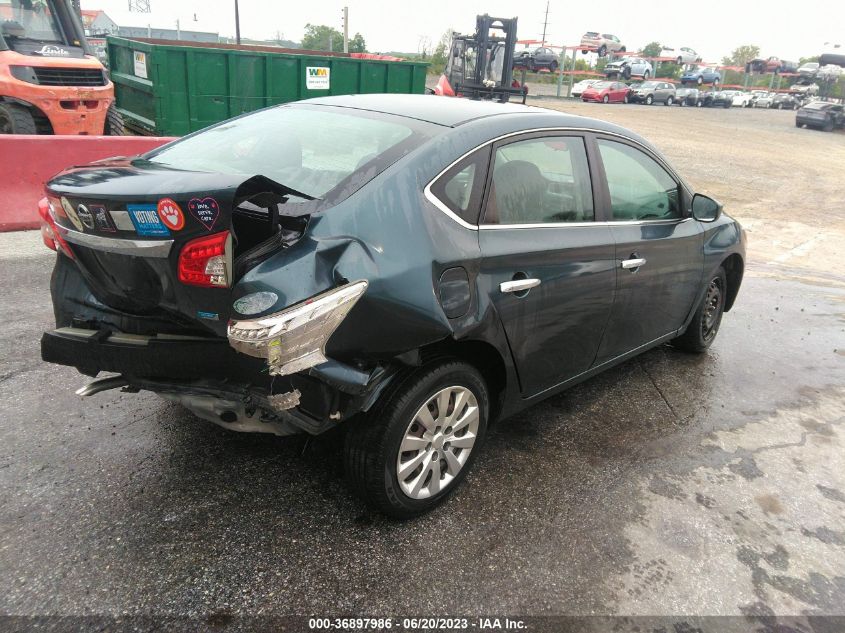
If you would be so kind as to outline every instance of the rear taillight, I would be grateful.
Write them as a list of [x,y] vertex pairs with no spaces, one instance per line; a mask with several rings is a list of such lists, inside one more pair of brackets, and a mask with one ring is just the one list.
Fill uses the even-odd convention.
[[178,275],[179,281],[185,284],[206,287],[228,287],[230,274],[229,253],[231,246],[231,237],[228,231],[196,239],[186,243],[179,254],[178,267]]
[[73,260],[74,256],[67,242],[62,238],[56,225],[55,217],[55,206],[45,197],[38,201],[38,211],[41,222],[40,228],[43,243],[49,248],[53,250],[62,250],[60,251]]

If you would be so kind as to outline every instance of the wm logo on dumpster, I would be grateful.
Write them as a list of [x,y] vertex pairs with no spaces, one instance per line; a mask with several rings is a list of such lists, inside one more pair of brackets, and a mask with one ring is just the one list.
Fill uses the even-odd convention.
[[330,89],[330,67],[306,67],[306,88],[310,90],[326,90]]

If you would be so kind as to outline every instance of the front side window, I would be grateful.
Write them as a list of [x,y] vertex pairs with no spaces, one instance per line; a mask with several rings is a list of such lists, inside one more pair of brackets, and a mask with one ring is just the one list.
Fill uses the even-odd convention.
[[611,200],[612,216],[613,221],[628,221],[674,219],[681,217],[679,185],[657,162],[643,152],[628,145],[603,139],[597,141],[605,171]]
[[552,136],[518,141],[500,147],[495,151],[491,191],[488,200],[484,222],[490,224],[536,224],[592,221],[594,217],[590,175],[584,142],[581,137]]
[[[282,106],[264,110],[225,122],[146,155],[147,160],[185,170],[263,176],[315,198],[323,198],[353,175],[359,175],[368,180],[434,134],[434,126],[399,117],[385,116],[341,108],[305,106]],[[303,202],[298,198],[291,198],[289,202]]]

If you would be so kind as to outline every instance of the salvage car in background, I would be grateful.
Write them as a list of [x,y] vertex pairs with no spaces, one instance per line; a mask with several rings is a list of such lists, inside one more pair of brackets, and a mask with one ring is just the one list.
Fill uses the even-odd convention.
[[709,84],[718,85],[721,80],[721,76],[718,70],[710,68],[700,68],[687,71],[682,75],[680,80],[682,85],[691,84],[701,85],[704,84]]
[[818,62],[809,62],[800,66],[797,71],[801,78],[806,79],[811,79],[815,78],[817,72],[820,66]]
[[58,250],[51,287],[57,328],[42,335],[42,358],[89,374],[116,372],[79,390],[85,396],[110,388],[157,393],[228,429],[289,434],[345,430],[344,465],[352,488],[377,509],[394,516],[411,517],[435,506],[461,482],[479,451],[489,425],[663,342],[698,353],[713,343],[724,313],[733,305],[742,280],[745,243],[743,230],[715,201],[693,190],[654,147],[633,133],[606,122],[530,107],[466,100],[380,94],[321,98],[264,109],[208,128],[139,157],[112,159],[69,169],[51,180],[41,207],[44,242]]
[[768,93],[758,96],[753,102],[752,107],[757,108],[770,108],[775,99],[776,93]]
[[661,50],[660,57],[671,58],[675,58],[675,63],[682,65],[700,63],[702,60],[695,50],[688,47],[682,47],[676,50],[672,48],[665,47]]
[[628,80],[632,77],[639,77],[646,80],[654,74],[652,64],[643,58],[633,57],[626,57],[606,64],[604,71],[608,78],[621,77]]
[[674,103],[676,90],[674,85],[668,82],[654,81],[645,81],[635,87],[633,87],[629,96],[629,101],[633,103],[643,103],[647,105],[657,102],[666,105],[671,105]]
[[571,97],[580,97],[585,90],[601,80],[595,79],[590,79],[586,80],[583,80],[575,83],[572,87],[570,94]]
[[799,107],[799,102],[793,95],[786,93],[779,93],[774,96],[770,107],[777,109],[788,109],[793,110]]
[[581,95],[582,101],[589,102],[616,103],[628,103],[631,90],[626,84],[620,82],[610,81],[600,81],[595,83],[584,91]]
[[681,106],[695,106],[700,107],[706,104],[705,103],[702,94],[697,88],[686,87],[676,88],[675,99],[676,103]]
[[827,131],[845,127],[845,112],[842,105],[823,101],[814,101],[803,106],[796,112],[796,127],[806,126]]
[[[626,48],[619,38],[611,34],[603,34],[596,32],[587,32],[582,36],[580,46],[595,49],[599,57],[603,57],[609,53],[625,52]],[[583,50],[582,53],[586,54],[591,51]]]
[[559,65],[559,54],[547,47],[539,47],[531,51],[522,51],[514,57],[514,66],[518,67],[522,67],[532,71],[543,69],[547,69],[552,72],[556,71]]
[[728,108],[732,107],[734,96],[741,91],[733,90],[721,90],[723,91],[718,91],[713,94],[711,105],[715,107],[719,107]]

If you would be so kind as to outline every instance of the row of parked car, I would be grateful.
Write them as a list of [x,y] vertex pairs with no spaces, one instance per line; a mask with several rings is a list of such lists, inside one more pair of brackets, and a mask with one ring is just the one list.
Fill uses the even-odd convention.
[[700,107],[752,107],[782,109],[796,109],[806,101],[799,96],[787,93],[773,93],[766,91],[719,90],[703,91],[694,87],[684,86],[678,87],[671,82],[654,80],[640,82],[629,85],[619,81],[605,80],[584,80],[574,85],[570,95],[584,101],[608,103],[642,103],[648,105],[659,103],[666,105],[674,105]]

